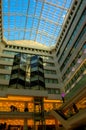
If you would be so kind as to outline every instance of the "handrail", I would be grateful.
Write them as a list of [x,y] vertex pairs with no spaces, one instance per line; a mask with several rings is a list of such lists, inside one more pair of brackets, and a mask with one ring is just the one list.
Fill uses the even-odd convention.
[[59,110],[55,109],[57,110],[53,110],[60,115],[64,120],[67,120],[67,116],[60,110]]
[[[50,112],[55,118],[61,122],[64,127],[64,128],[68,129],[72,128],[77,127],[80,125],[81,125],[83,124],[81,123],[86,124],[86,109],[82,109],[84,110],[80,110],[76,113],[69,117],[66,116],[68,115],[65,115],[62,111],[56,110],[58,111],[54,110],[50,111]],[[64,117],[65,117],[65,118],[64,119]]]
[[0,112],[0,116],[1,120],[3,118],[10,118],[8,119],[12,118],[12,119],[16,118],[20,119],[18,118],[24,118],[22,119],[26,118],[30,118],[33,117],[33,112],[20,112],[14,111],[16,112]]

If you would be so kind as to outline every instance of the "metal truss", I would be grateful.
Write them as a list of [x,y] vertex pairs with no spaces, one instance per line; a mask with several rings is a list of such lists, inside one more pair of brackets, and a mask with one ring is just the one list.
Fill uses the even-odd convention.
[[[65,17],[69,11],[70,9],[69,10],[72,0],[51,0],[26,0],[27,2],[26,4],[25,1],[21,0],[21,2],[20,4],[19,2],[20,0],[16,0],[11,2],[11,0],[3,0],[2,5],[3,26],[3,32],[4,38],[5,36],[7,40],[32,40],[46,45],[49,46],[55,45],[56,42],[60,33],[61,29],[66,17]],[[14,5],[13,9],[11,8],[12,4],[14,4]],[[21,11],[18,10],[18,6],[19,8]],[[13,2],[15,3],[12,3]],[[7,9],[4,9],[5,8]]]

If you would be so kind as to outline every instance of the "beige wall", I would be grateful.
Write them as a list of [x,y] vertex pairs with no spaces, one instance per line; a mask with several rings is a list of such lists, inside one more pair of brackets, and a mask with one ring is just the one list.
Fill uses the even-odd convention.
[[1,41],[0,43],[0,53],[2,53],[3,49],[5,46]]

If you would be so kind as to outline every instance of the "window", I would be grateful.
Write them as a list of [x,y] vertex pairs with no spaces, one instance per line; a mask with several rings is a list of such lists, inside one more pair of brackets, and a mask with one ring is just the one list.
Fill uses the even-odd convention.
[[54,70],[44,70],[46,74],[56,74],[56,71]]
[[59,82],[57,81],[59,80],[55,79],[46,78],[45,81],[45,83],[53,83],[57,84]]

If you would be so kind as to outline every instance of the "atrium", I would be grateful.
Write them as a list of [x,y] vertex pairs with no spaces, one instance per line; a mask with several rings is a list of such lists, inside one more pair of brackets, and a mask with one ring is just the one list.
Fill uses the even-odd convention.
[[0,130],[86,130],[86,8],[86,0],[0,0]]

